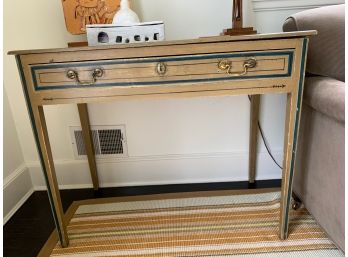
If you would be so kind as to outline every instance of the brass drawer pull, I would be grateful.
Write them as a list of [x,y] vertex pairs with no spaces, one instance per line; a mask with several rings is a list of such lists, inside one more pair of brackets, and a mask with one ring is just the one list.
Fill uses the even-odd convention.
[[156,70],[157,74],[162,76],[163,75],[165,74],[167,69],[166,64],[162,62],[158,62],[156,66]]
[[221,70],[226,71],[227,74],[234,76],[242,76],[247,74],[249,68],[253,68],[256,67],[257,63],[256,59],[252,58],[248,59],[249,60],[244,61],[243,65],[244,71],[240,72],[231,72],[232,64],[233,63],[225,59],[221,60],[218,64],[218,68]]
[[92,73],[92,81],[80,81],[79,76],[77,71],[72,70],[68,70],[66,76],[70,79],[76,80],[77,84],[85,86],[93,85],[97,82],[97,78],[99,78],[103,76],[104,72],[101,68],[95,68]]

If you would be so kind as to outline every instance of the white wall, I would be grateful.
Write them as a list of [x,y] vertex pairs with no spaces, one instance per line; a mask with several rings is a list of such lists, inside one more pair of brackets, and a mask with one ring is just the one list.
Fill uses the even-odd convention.
[[[103,186],[223,181],[247,180],[249,113],[249,106],[247,96],[240,97],[217,97],[165,101],[161,100],[120,102],[109,104],[89,104],[91,125],[109,125],[126,124],[126,129],[129,158],[98,161],[98,168]],[[85,40],[85,36],[73,36],[66,33],[60,0],[36,0],[34,5],[32,1],[5,0],[4,25],[4,50],[40,48],[65,47],[67,42]],[[133,5],[143,21],[160,20],[165,21],[167,39],[179,39],[218,35],[224,28],[231,27],[231,0],[156,0],[134,0]],[[86,162],[74,159],[68,126],[79,125],[79,121],[76,106],[67,105],[57,107],[51,106],[46,108],[48,125],[58,176],[59,184],[63,187],[91,187],[91,182],[88,173]],[[4,56],[4,80],[25,161],[29,168],[34,186],[38,189],[44,186],[33,138],[15,63],[13,56]],[[245,1],[246,25],[255,25],[259,32],[273,32],[281,30],[281,25],[287,16],[300,10],[332,2],[308,0],[278,1]],[[261,122],[276,158],[281,161],[282,155],[284,112],[284,96],[267,96],[262,99]],[[265,152],[264,148],[260,146],[258,164],[258,179],[280,178],[281,172],[272,162]],[[285,8],[290,5],[292,9]]]
[[3,212],[4,222],[6,223],[9,218],[31,194],[33,191],[33,187],[28,170],[24,162],[23,156],[19,142],[17,133],[10,108],[8,98],[6,92],[4,92],[3,117],[4,130],[3,133],[3,161],[4,159],[3,168],[3,179],[4,183],[3,188]]
[[265,33],[282,31],[282,25],[285,19],[289,16],[295,13],[305,10],[328,5],[341,4],[346,2],[343,0],[251,0],[251,4],[250,8],[251,14],[251,21],[257,29],[259,33]]
[[12,174],[14,170],[15,170],[20,166],[24,164],[24,160],[23,156],[19,142],[17,132],[14,123],[11,110],[10,109],[8,99],[6,92],[4,92],[3,114],[4,114],[3,118],[4,128],[3,139],[4,153],[3,160],[4,158],[3,169],[3,179],[6,180],[6,178]]

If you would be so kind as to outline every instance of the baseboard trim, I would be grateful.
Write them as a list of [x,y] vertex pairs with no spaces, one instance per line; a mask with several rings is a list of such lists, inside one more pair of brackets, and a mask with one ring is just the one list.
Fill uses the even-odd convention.
[[[230,181],[212,180],[206,181],[208,180],[201,181],[203,180],[195,181],[192,180],[188,181],[182,181],[178,180],[176,181],[172,180],[170,181],[163,181],[154,183],[154,182],[132,183],[101,183],[100,186],[102,188],[110,188],[123,187],[144,186],[158,186],[165,185],[186,184],[191,184],[210,183],[231,182],[237,182],[235,181]],[[93,188],[93,184],[92,183],[90,184],[78,184],[60,185],[59,188],[60,190],[73,189],[84,189]],[[43,191],[47,190],[47,186],[35,186],[33,191]]]
[[[136,156],[132,156],[112,158],[96,158],[97,164],[114,163],[124,163],[130,162],[134,163],[139,162],[160,161],[171,160],[199,159],[206,158],[204,159],[210,158],[208,159],[215,158],[220,158],[241,157],[246,156],[250,153],[246,151],[236,151],[232,152],[221,152],[199,153],[175,154],[152,155]],[[80,158],[76,159],[62,159],[54,160],[54,164],[58,165],[81,164],[88,163],[86,158]],[[27,161],[27,167],[37,167],[41,165],[39,161]],[[283,149],[279,148],[274,148],[276,149],[272,149],[272,153],[276,155],[283,156]],[[258,155],[264,155],[268,156],[267,151],[258,152]]]
[[27,200],[34,192],[35,191],[34,188],[31,188],[17,203],[3,219],[3,225],[5,225],[10,219],[18,210]]
[[[63,185],[59,186],[60,191],[61,190],[74,189],[84,189],[93,188],[93,184],[72,184],[70,185]],[[36,186],[32,189],[35,191],[46,191],[47,189],[47,187],[45,186]]]
[[[221,183],[237,183],[242,182],[247,180],[240,179],[240,180],[205,180],[174,180],[157,182],[127,183],[102,183],[100,184],[100,188],[115,188],[124,187],[145,186],[162,186],[167,185],[190,184],[198,184]],[[60,185],[59,188],[60,190],[81,189],[90,189],[94,188],[92,183],[88,184],[76,184]],[[34,191],[45,191],[47,190],[47,186],[34,186]],[[267,177],[262,179],[262,181],[273,180],[278,180],[272,177],[267,178]]]
[[8,176],[4,179],[3,186],[3,224],[6,224],[8,221],[25,202],[33,193],[34,189],[29,172],[29,170],[25,163],[23,163]]
[[[248,156],[248,152],[216,152],[214,153],[202,153],[143,156],[133,156],[126,158],[97,160],[98,174],[100,183],[100,187],[118,187],[150,185],[186,184],[195,183],[207,183],[244,181],[248,180],[247,170]],[[90,177],[87,160],[55,160],[56,172],[60,189],[91,188],[92,184]],[[258,155],[258,173],[256,179],[260,180],[279,179],[281,176],[281,172],[268,155],[269,154],[261,151]],[[46,190],[45,180],[44,182],[41,169],[39,162],[32,162],[27,163],[33,184],[35,190]],[[272,151],[277,160],[281,160],[283,153],[280,151]]]
[[3,184],[3,190],[4,190],[23,173],[27,170],[27,167],[25,163],[23,163],[14,171],[8,176],[4,179]]

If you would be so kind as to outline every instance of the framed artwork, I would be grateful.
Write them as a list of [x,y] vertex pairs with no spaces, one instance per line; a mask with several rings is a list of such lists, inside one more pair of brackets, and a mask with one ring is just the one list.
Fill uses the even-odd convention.
[[91,24],[108,24],[112,23],[113,18],[115,14],[120,8],[120,0],[62,0],[63,9],[64,13],[65,21],[67,29],[71,34],[82,34],[86,33],[86,25]]

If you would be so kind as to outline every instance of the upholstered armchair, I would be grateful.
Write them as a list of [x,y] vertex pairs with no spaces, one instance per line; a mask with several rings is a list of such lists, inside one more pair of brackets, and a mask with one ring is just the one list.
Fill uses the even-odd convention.
[[345,171],[344,167],[345,123],[345,71],[344,24],[345,20],[344,5],[336,5],[304,11],[291,16],[284,22],[283,31],[318,30],[318,35],[310,38],[307,65],[307,74],[305,82],[303,107],[298,145],[296,169],[293,188],[296,195],[301,199],[305,206],[340,249],[344,250],[344,192],[344,183]]

